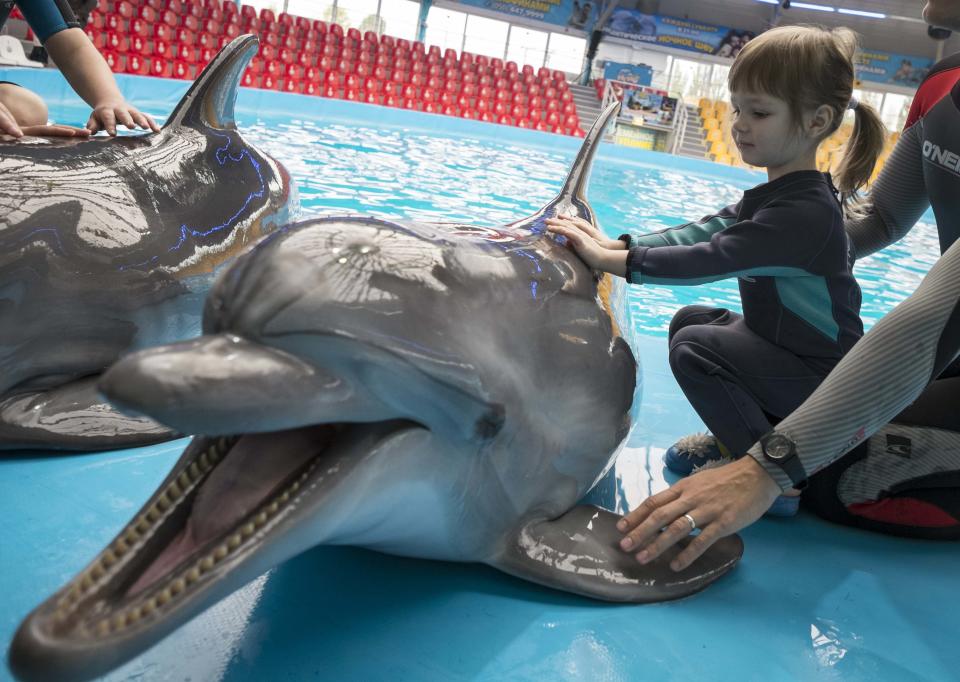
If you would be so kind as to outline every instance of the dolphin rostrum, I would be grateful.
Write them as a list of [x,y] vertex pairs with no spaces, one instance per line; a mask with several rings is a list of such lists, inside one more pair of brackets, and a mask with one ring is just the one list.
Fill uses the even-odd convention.
[[123,416],[96,395],[96,381],[101,372],[128,350],[189,338],[199,333],[204,297],[212,285],[216,269],[277,226],[287,223],[299,204],[285,168],[249,145],[235,127],[234,106],[239,80],[259,41],[255,36],[241,36],[225,47],[191,86],[159,134],[103,139],[50,141],[31,137],[18,141],[0,136],[0,450],[29,448],[91,450],[137,445],[169,437],[170,432],[148,419]]
[[149,501],[91,564],[26,618],[15,636],[8,660],[21,680],[80,680],[102,674],[142,651],[191,618],[268,569],[315,545],[352,545],[400,555],[484,563],[533,582],[598,599],[631,602],[671,600],[698,591],[731,569],[743,552],[739,536],[724,538],[689,568],[676,574],[667,567],[675,552],[644,567],[617,546],[616,514],[577,502],[609,468],[628,435],[638,384],[622,279],[592,273],[564,243],[544,231],[545,218],[561,213],[596,221],[585,195],[588,173],[603,130],[620,106],[609,107],[590,131],[558,198],[530,217],[495,229],[456,224],[395,223],[371,218],[328,218],[303,222],[273,233],[224,272],[207,299],[201,338],[129,354],[104,374],[99,387],[120,408],[145,414],[181,432],[198,434]]

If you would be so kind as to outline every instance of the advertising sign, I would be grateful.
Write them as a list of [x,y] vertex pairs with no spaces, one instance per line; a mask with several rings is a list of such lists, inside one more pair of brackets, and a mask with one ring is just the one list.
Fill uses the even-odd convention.
[[460,4],[467,5],[503,13],[511,16],[506,18],[534,20],[590,33],[599,17],[601,0],[460,0]]
[[920,57],[877,51],[863,51],[857,54],[855,69],[858,80],[917,87],[923,79],[933,64],[932,59]]
[[755,36],[753,32],[660,15],[645,14],[635,9],[620,8],[613,12],[603,31],[610,36],[723,57],[734,58],[746,43]]
[[604,68],[603,78],[606,80],[611,80],[642,85],[650,85],[652,78],[652,67],[645,65],[636,65],[607,61]]

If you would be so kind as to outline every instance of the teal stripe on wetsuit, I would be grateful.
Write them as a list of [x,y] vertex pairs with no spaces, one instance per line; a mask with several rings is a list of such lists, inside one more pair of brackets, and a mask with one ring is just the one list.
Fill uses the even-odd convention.
[[672,227],[656,232],[638,236],[632,235],[624,235],[628,241],[628,248],[639,246],[653,247],[662,246],[687,246],[702,242],[709,241],[713,235],[729,227],[738,221],[735,216],[712,215],[698,221]]
[[829,176],[815,171],[796,171],[745,192],[742,200],[698,221],[638,237],[623,235],[630,249],[627,261],[627,280],[633,283],[689,286],[730,278],[738,278],[744,316],[749,328],[773,343],[802,357],[838,360],[863,334],[859,315],[860,293],[851,271],[851,261],[839,204]]
[[69,28],[79,28],[80,25],[66,0],[19,0],[16,4],[20,9],[26,20],[41,42],[46,42],[52,35]]

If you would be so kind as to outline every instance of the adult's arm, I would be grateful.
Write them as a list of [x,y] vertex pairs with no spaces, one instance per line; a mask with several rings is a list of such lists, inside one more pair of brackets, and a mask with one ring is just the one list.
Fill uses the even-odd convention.
[[[800,407],[778,424],[775,431],[785,434],[796,443],[800,459],[808,475],[821,470],[875,432],[915,400],[929,383],[957,356],[960,349],[960,242],[956,242],[936,263],[913,294],[877,323],[838,364],[817,389]],[[791,487],[792,483],[779,467],[763,458],[758,444],[749,451],[783,490]]]
[[[825,467],[882,427],[919,396],[926,386],[952,361],[960,348],[960,242],[955,243],[933,267],[916,292],[875,325],[841,361],[820,386],[798,409],[778,424],[775,430],[793,439],[806,472],[810,475]],[[618,528],[627,535],[621,542],[622,549],[637,553],[637,560],[647,564],[690,533],[690,525],[684,514],[691,516],[701,531],[671,563],[673,570],[683,570],[716,541],[753,523],[764,513],[779,492],[792,486],[791,480],[780,468],[764,459],[758,446],[752,447],[747,458],[684,479],[662,492],[649,498],[618,523]]]
[[909,232],[930,205],[923,177],[922,134],[923,121],[921,120],[903,132],[870,192],[866,215],[849,217],[844,225],[850,238],[857,258],[865,257],[899,240]]

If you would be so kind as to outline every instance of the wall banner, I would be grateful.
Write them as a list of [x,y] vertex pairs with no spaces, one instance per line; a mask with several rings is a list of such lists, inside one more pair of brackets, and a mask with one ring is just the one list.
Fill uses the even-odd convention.
[[459,4],[476,7],[505,14],[504,19],[533,20],[585,32],[590,32],[599,18],[601,0],[459,0]]
[[604,68],[603,78],[606,80],[611,80],[642,85],[650,85],[652,80],[652,67],[645,65],[636,65],[607,61]]
[[878,51],[862,51],[857,54],[855,69],[858,80],[914,87],[919,85],[933,64],[933,59]]
[[604,33],[614,37],[654,44],[722,57],[734,58],[746,43],[755,36],[753,32],[660,15],[645,14],[633,9],[620,8],[614,11],[603,29]]

